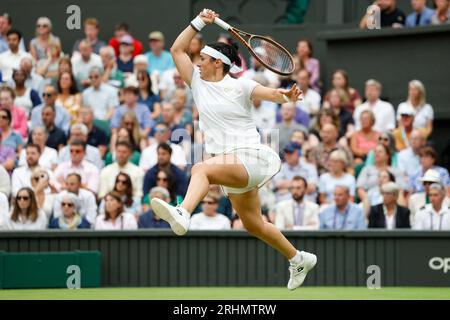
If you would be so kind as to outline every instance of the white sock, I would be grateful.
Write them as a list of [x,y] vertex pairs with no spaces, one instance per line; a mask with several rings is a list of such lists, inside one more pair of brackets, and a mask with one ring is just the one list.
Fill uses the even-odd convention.
[[298,249],[296,254],[293,258],[289,259],[289,262],[292,264],[300,264],[302,261],[302,257],[300,251],[298,251]]

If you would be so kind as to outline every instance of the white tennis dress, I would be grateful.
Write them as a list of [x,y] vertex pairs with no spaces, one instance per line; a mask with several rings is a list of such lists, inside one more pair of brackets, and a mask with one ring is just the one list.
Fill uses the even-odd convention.
[[201,80],[198,68],[195,66],[192,77],[191,86],[193,97],[199,113],[199,127],[203,131],[205,139],[205,151],[210,154],[225,154],[234,153],[244,165],[249,175],[248,185],[243,188],[231,188],[223,185],[224,193],[244,193],[256,187],[260,187],[272,178],[281,169],[281,161],[277,153],[268,146],[261,144],[261,139],[251,116],[251,93],[259,83],[248,79],[234,79],[227,74],[221,81],[215,82]]

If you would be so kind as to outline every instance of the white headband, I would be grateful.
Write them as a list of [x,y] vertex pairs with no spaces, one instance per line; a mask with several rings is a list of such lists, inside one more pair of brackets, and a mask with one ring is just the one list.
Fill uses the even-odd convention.
[[215,49],[206,45],[205,45],[201,52],[202,53],[212,57],[212,58],[219,59],[225,64],[229,65],[230,67],[230,72],[233,73],[238,73],[242,71],[242,69],[238,66],[233,63],[231,63],[230,59],[222,53]]

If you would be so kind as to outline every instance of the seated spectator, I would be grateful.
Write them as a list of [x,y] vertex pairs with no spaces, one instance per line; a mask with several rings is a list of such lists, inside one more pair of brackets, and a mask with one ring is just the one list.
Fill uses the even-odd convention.
[[421,130],[413,130],[411,134],[410,140],[409,147],[399,152],[398,157],[398,168],[408,176],[415,174],[420,165],[420,154],[419,156],[420,151],[426,144],[426,139],[424,135]]
[[102,78],[102,82],[110,85],[118,89],[123,88],[124,86],[124,76],[123,72],[118,69],[117,66],[116,58],[114,50],[111,46],[107,46],[101,48],[99,53],[102,60],[103,70],[104,70]]
[[172,96],[172,100],[171,103],[174,107],[174,122],[179,126],[188,130],[189,134],[192,135],[194,130],[193,125],[193,117],[192,113],[186,105],[187,99],[186,95],[185,90],[181,89],[176,89]]
[[423,208],[416,213],[413,229],[418,230],[450,230],[450,208],[444,205],[446,194],[445,188],[442,184],[434,183],[429,186],[429,198],[430,204],[425,205]]
[[31,187],[35,194],[38,207],[44,211],[48,219],[52,216],[54,207],[55,194],[50,192],[56,191],[50,182],[49,171],[39,167],[32,171],[31,180]]
[[160,123],[155,126],[154,131],[154,140],[151,145],[144,149],[141,156],[140,160],[139,165],[145,172],[152,167],[157,163],[157,148],[160,143],[164,142],[168,144],[172,149],[171,163],[175,164],[177,166],[183,171],[186,167],[187,163],[185,155],[183,150],[181,146],[170,142],[171,132],[165,123]]
[[88,106],[81,106],[79,113],[79,117],[82,124],[85,125],[88,130],[87,144],[96,148],[98,148],[100,155],[101,159],[103,159],[108,148],[109,141],[105,131],[99,127],[94,124],[94,113],[92,108]]
[[278,203],[275,208],[275,225],[281,230],[312,230],[319,229],[319,206],[314,202],[310,201],[305,198],[306,192],[308,185],[307,180],[300,176],[294,176],[290,183],[289,190],[292,196],[292,199],[282,201]]
[[[132,214],[137,217],[141,214],[141,197],[133,196],[133,184],[130,177],[127,173],[121,172],[117,175],[114,186],[112,190],[118,193],[122,196],[122,200],[124,204],[124,208],[125,212],[128,212]],[[103,198],[99,206],[99,213],[104,213],[104,200]]]
[[118,142],[116,145],[116,162],[113,163],[105,167],[100,174],[100,181],[99,198],[103,198],[108,192],[114,189],[117,175],[121,172],[127,173],[131,178],[133,190],[133,197],[142,198],[143,193],[142,192],[144,172],[141,168],[129,162],[129,160],[132,154],[132,146],[126,142]]
[[[158,162],[151,168],[145,173],[144,179],[143,194],[148,194],[149,190],[157,185],[157,176],[161,170],[166,170],[170,172],[173,176],[173,184],[175,187],[175,194],[184,197],[186,193],[187,189],[187,178],[186,174],[175,165],[170,162],[171,157],[172,153],[172,148],[168,144],[163,142],[158,145],[157,150]],[[177,201],[176,198],[171,196],[172,201]]]
[[218,199],[216,195],[212,193],[208,193],[202,201],[202,205],[203,211],[199,213],[195,214],[191,217],[190,226],[190,230],[227,230],[231,229],[231,222],[228,217],[222,214],[217,212],[218,204]]
[[437,153],[434,148],[430,146],[426,146],[421,149],[419,153],[420,157],[420,166],[416,169],[415,173],[409,176],[409,189],[411,194],[418,192],[423,192],[424,188],[421,182],[421,179],[427,170],[432,169],[438,172],[440,177],[441,183],[444,187],[450,197],[450,179],[448,169],[444,168],[437,165],[438,161],[438,157]]
[[71,124],[77,123],[78,119],[78,113],[81,106],[81,95],[77,87],[74,76],[68,72],[63,72],[59,74],[58,83],[57,81],[58,93],[57,98],[55,103],[58,104],[67,110],[71,117]]
[[404,176],[400,170],[391,167],[391,157],[392,157],[390,149],[384,144],[378,144],[375,149],[375,161],[374,165],[364,167],[361,171],[358,177],[356,182],[357,192],[359,199],[363,202],[370,203],[367,197],[370,192],[375,192],[379,187],[379,180],[380,172],[386,170],[392,173],[395,177],[395,181],[404,191],[407,187],[407,185]]
[[139,123],[140,127],[142,131],[142,135],[148,136],[153,125],[153,121],[149,110],[147,106],[137,102],[138,100],[139,90],[135,87],[127,87],[123,89],[124,101],[125,103],[117,108],[114,112],[112,117],[110,126],[112,130],[112,135],[116,134],[122,120],[122,118],[129,110],[134,112]]
[[[72,62],[71,58],[68,56],[62,56],[59,61],[58,63],[57,76],[55,79],[51,79],[50,84],[51,85],[55,87],[58,87],[58,82],[59,76],[63,73],[67,72],[73,75],[73,71]],[[77,82],[77,89],[79,85]]]
[[6,229],[7,219],[9,212],[9,203],[8,198],[4,193],[0,192],[0,231]]
[[[123,22],[118,24],[115,27],[114,33],[114,37],[109,40],[109,46],[110,46],[114,49],[116,57],[117,56],[119,55],[120,39],[125,35],[129,35],[131,36],[130,32],[130,28],[128,24]],[[141,42],[135,39],[133,41],[133,48],[132,55],[133,57],[142,53],[143,47]]]
[[[341,69],[338,69],[333,73],[332,78],[332,85],[333,89],[343,89],[347,97],[347,103],[345,107],[352,115],[356,107],[362,103],[361,97],[355,88],[350,87],[348,75],[346,71]],[[327,108],[330,107],[329,98],[329,94],[324,96],[323,108]]]
[[79,45],[79,52],[74,53],[71,59],[73,70],[73,75],[80,89],[89,87],[91,84],[91,80],[89,77],[89,72],[94,68],[102,69],[102,61],[99,55],[93,52],[93,48],[88,40],[82,40]]
[[[231,221],[232,217],[232,212],[233,210],[231,202],[223,193],[221,187],[218,185],[211,185],[210,183],[209,189],[209,193],[215,194],[218,199],[218,207],[217,211],[222,214],[226,215]],[[261,205],[263,211],[267,205],[267,201],[265,201],[269,199],[264,198],[266,199],[260,199],[261,201]],[[202,205],[198,206],[199,212],[201,211],[201,206]],[[273,203],[275,202],[275,198],[273,194]],[[262,188],[261,187],[258,191],[258,192],[262,190]],[[260,192],[259,195],[261,195]]]
[[[268,81],[268,86],[274,88],[279,88],[280,82],[278,75],[272,71],[268,69],[255,58],[256,57],[251,56],[250,61],[250,66],[247,70],[242,73],[242,77],[245,79],[252,79],[258,74],[262,74]],[[254,49],[258,55],[264,57],[268,55],[267,51],[261,46]]]
[[[46,131],[48,135],[46,142],[46,146],[53,149],[58,150],[62,150],[67,142],[67,138],[65,134],[62,130],[55,126],[55,122],[56,111],[53,106],[45,106],[42,110],[42,121]],[[31,139],[33,143],[33,136],[32,134]]]
[[[40,105],[33,108],[31,112],[31,128],[38,126],[44,126],[42,115],[44,107],[48,106],[52,108],[55,113],[51,124],[55,127],[60,131],[64,133],[68,133],[70,125],[71,119],[69,114],[67,110],[58,104],[56,104],[57,94],[56,88],[51,85],[46,85],[44,89],[43,98],[44,102]],[[46,125],[46,126],[50,136],[52,129]],[[62,144],[66,144],[65,140]]]
[[317,171],[315,166],[307,162],[303,159],[300,159],[300,145],[290,141],[284,148],[284,161],[281,166],[279,173],[274,176],[273,181],[274,186],[275,186],[277,201],[290,199],[291,197],[289,190],[292,180],[296,176],[301,176],[306,180],[308,185],[306,191],[306,199],[315,202],[317,196],[318,176]]
[[43,210],[39,209],[37,204],[35,195],[31,188],[26,187],[18,190],[17,195],[13,201],[10,215],[4,217],[3,225],[0,229],[15,231],[24,230],[45,230],[48,224],[48,220]]
[[105,208],[104,213],[97,216],[96,221],[94,227],[95,230],[134,230],[138,228],[137,222],[135,216],[129,213],[124,210],[124,206],[121,195],[114,191],[110,191],[105,197]]
[[80,51],[80,46],[83,40],[87,42],[92,47],[92,51],[96,54],[99,54],[101,48],[107,45],[104,41],[99,39],[98,35],[100,31],[98,19],[94,18],[86,18],[83,23],[84,27],[84,32],[86,38],[77,40],[74,45],[72,50],[72,54]]
[[[378,0],[375,4],[379,7],[380,11],[380,27],[385,28],[390,28],[388,27],[397,28],[402,28],[405,23],[406,17],[405,15],[397,6],[396,0]],[[360,22],[360,28],[363,29],[371,27],[368,20],[371,15],[373,16],[373,12],[367,12]]]
[[345,141],[350,138],[354,130],[354,125],[355,123],[351,113],[345,108],[346,102],[346,96],[345,92],[341,89],[332,89],[329,93],[329,101],[331,110],[339,117],[339,125],[340,123],[339,132],[339,138],[345,137]]
[[[307,132],[307,128],[309,124],[309,116],[303,111],[296,107],[294,103],[290,102],[281,105],[281,122],[276,124],[275,129],[279,129],[279,147],[281,151],[289,141],[293,131],[296,130],[302,130]],[[305,116],[304,119],[307,120],[302,123],[297,121],[296,117],[295,119],[296,112],[300,112]]]
[[375,117],[374,131],[382,132],[394,129],[396,124],[395,113],[393,106],[388,102],[381,100],[380,99],[381,92],[382,88],[381,83],[373,79],[368,79],[365,84],[365,92],[366,102],[362,103],[361,105],[357,106],[354,112],[353,117],[355,121],[355,129],[360,131],[361,127],[360,118],[361,113],[365,110],[371,110]]
[[[186,138],[186,131],[182,124],[177,123],[176,118],[176,110],[174,104],[165,102],[162,102],[162,111],[161,116],[157,119],[156,123],[165,123],[172,133],[171,137],[171,142],[178,144],[184,141],[183,138]],[[151,132],[152,135],[155,132]]]
[[87,88],[83,91],[82,96],[83,104],[91,107],[94,113],[94,118],[97,119],[107,121],[111,118],[116,108],[119,104],[117,89],[108,84],[102,82],[102,72],[101,68],[93,67],[89,72],[89,77],[91,86]]
[[167,70],[171,69],[175,67],[171,54],[166,50],[164,49],[165,45],[165,38],[162,32],[158,31],[152,31],[148,36],[150,51],[146,52],[145,54],[148,60],[149,67],[148,71],[150,75],[155,71],[157,71],[159,75],[163,74]]
[[[10,124],[12,130],[20,134],[23,139],[27,139],[28,130],[27,123],[28,119],[26,111],[23,109],[18,107],[14,105],[15,94],[13,89],[9,87],[5,86],[0,88],[0,101],[1,109],[10,111],[12,119],[11,118],[12,122]],[[4,140],[6,140],[6,134],[4,134]]]
[[432,106],[426,102],[426,95],[425,88],[422,82],[418,80],[412,80],[409,83],[408,100],[405,102],[400,103],[397,110],[397,120],[400,120],[400,117],[404,109],[409,107],[408,105],[413,107],[415,113],[413,125],[414,129],[423,129],[425,132],[425,137],[428,138],[431,134],[433,129],[433,125],[434,113]]
[[[310,80],[311,88],[320,94],[320,88],[321,84],[320,77],[320,61],[313,57],[313,50],[312,43],[306,39],[302,39],[297,42],[296,53],[294,57],[296,64],[296,70],[306,70],[310,76]],[[301,86],[302,90],[308,87]],[[296,74],[299,75],[299,72]]]
[[414,11],[406,17],[405,27],[412,27],[429,25],[431,24],[432,16],[436,13],[433,9],[426,7],[426,0],[411,0],[411,6]]
[[434,25],[439,25],[450,24],[450,0],[434,0],[434,5],[436,9],[435,12],[431,18],[431,24]]
[[12,77],[15,84],[15,90],[14,88],[15,97],[13,102],[15,106],[20,108],[24,110],[27,117],[27,120],[32,108],[36,106],[41,104],[41,100],[40,100],[38,92],[28,87],[28,89],[25,85],[26,76],[24,72],[19,69],[13,71]]
[[[170,228],[170,224],[161,219],[153,213],[152,209],[150,209],[144,213],[139,217],[138,224],[139,228]],[[149,199],[157,198],[170,203],[170,197],[169,193],[166,188],[160,187],[155,187],[150,190]]]
[[[429,188],[431,184],[435,183],[443,185],[442,184],[439,172],[433,169],[428,169],[425,173],[420,179],[422,183],[424,190],[423,192],[417,192],[409,196],[408,202],[408,206],[411,212],[411,221],[413,225],[415,213],[422,209],[425,205],[430,203],[429,196]],[[447,195],[444,201],[444,207],[450,207],[450,197]]]
[[139,71],[137,74],[137,79],[139,86],[139,98],[138,103],[144,104],[148,107],[151,114],[152,119],[155,119],[159,117],[161,113],[161,103],[160,105],[161,100],[158,94],[155,94],[152,89],[152,81],[147,71]]
[[[319,174],[322,174],[329,171],[328,166],[328,159],[331,152],[337,149],[342,150],[346,155],[348,163],[353,163],[353,157],[350,151],[347,147],[337,144],[338,131],[337,127],[333,124],[325,124],[320,132],[320,136],[322,140],[322,142],[318,144],[318,146],[312,148],[307,157],[309,162],[316,166]],[[348,170],[349,174],[352,170]]]
[[[48,138],[48,133],[44,127],[37,126],[32,130],[31,137],[31,141],[35,144],[39,146],[41,153],[39,160],[39,166],[50,170],[54,170],[58,163],[58,154],[56,150],[52,148],[46,146]],[[24,149],[23,149],[20,154],[18,165],[20,166],[26,164],[26,153]]]
[[[131,158],[129,160],[132,164],[139,165],[141,155],[139,145],[136,145],[133,136],[134,136],[130,130],[124,127],[122,127],[118,130],[116,140],[115,138],[116,143],[122,142],[126,142],[132,145],[133,151]],[[110,146],[110,151],[106,154],[105,159],[105,166],[109,165],[116,161],[115,145],[111,141]]]
[[[194,103],[193,100],[192,92],[189,86],[184,82],[179,73],[177,69],[170,69],[165,72],[161,77],[159,81],[159,95],[162,100],[166,102],[172,101],[172,97],[175,90],[179,89],[183,89],[186,95],[187,99],[186,105],[191,111]],[[258,82],[260,81],[254,80]]]
[[[394,129],[393,134],[395,141],[395,146],[398,152],[406,149],[410,147],[411,133],[412,135],[413,130],[414,114],[415,112],[412,106],[406,105],[401,112],[398,127]],[[416,129],[418,130],[425,134],[425,129]]]
[[311,79],[310,72],[306,69],[301,69],[297,70],[296,77],[296,81],[298,85],[302,91],[302,100],[296,103],[298,107],[307,113],[311,116],[316,115],[319,111],[321,103],[321,97],[317,90],[319,89],[317,86],[311,85]]
[[129,35],[125,35],[120,39],[119,54],[116,60],[117,64],[117,68],[124,73],[125,79],[132,74],[134,65],[133,61],[134,57],[132,53],[134,49],[133,45],[134,39]]
[[71,173],[78,173],[82,178],[82,187],[87,189],[96,194],[99,188],[99,181],[100,175],[99,170],[96,166],[85,159],[86,155],[86,144],[84,141],[76,140],[71,142],[70,147],[70,160],[59,164],[55,171],[55,177],[58,184],[57,189],[66,189],[66,178]]
[[350,201],[350,196],[349,189],[345,186],[336,186],[334,193],[334,204],[327,207],[320,213],[320,229],[329,229],[334,230],[338,229],[343,230],[359,230],[366,229],[365,215],[360,207],[354,203]]
[[11,79],[12,75],[13,69],[19,69],[20,63],[23,58],[31,58],[30,54],[20,48],[20,42],[22,38],[22,34],[17,30],[9,30],[7,33],[8,46],[9,48],[8,50],[0,54],[0,72],[2,76],[3,81],[7,81]]
[[53,43],[58,43],[61,47],[61,43],[59,38],[52,34],[52,24],[49,18],[45,17],[38,17],[36,24],[36,37],[31,40],[29,45],[30,53],[33,57],[35,61],[39,63],[40,60],[44,60],[47,58],[48,46]]
[[36,73],[46,79],[50,79],[50,83],[56,83],[59,73],[59,64],[61,60],[61,47],[59,43],[53,43],[48,46],[47,53],[47,58],[44,60],[40,60],[36,68],[37,69]]
[[70,160],[70,146],[73,141],[81,141],[86,143],[86,153],[85,160],[93,164],[100,170],[103,168],[104,164],[101,158],[100,152],[98,148],[87,144],[88,140],[88,129],[85,125],[81,123],[77,123],[71,127],[70,132],[70,136],[68,142],[70,144],[64,147],[59,150],[59,157],[58,162],[62,163]]
[[[11,192],[11,180],[10,176],[8,172],[4,167],[5,166],[0,165],[0,194],[2,194],[9,198],[9,196]],[[0,148],[1,150],[1,146],[0,144]]]
[[[398,152],[396,152],[394,136],[388,131],[384,132],[383,132],[379,135],[378,142],[379,143],[386,145],[390,150],[392,156],[391,157],[391,166],[395,168],[398,168]],[[370,165],[374,165],[375,161],[375,154],[374,149],[371,149],[367,155],[364,165],[366,166]]]
[[329,156],[328,163],[329,172],[324,173],[320,176],[318,185],[319,195],[319,203],[323,205],[324,204],[328,204],[333,202],[334,193],[336,186],[346,186],[350,194],[350,200],[353,201],[355,194],[355,188],[356,182],[354,176],[350,174],[345,171],[348,165],[348,161],[345,154],[342,150],[336,150],[331,152]]
[[302,159],[306,161],[306,156],[311,148],[311,146],[308,140],[308,134],[305,132],[301,130],[294,130],[291,136],[290,142],[293,142],[300,146],[301,146],[300,153]]
[[366,159],[368,153],[377,145],[380,134],[378,131],[372,130],[375,123],[375,117],[372,111],[366,110],[361,113],[360,117],[361,129],[354,132],[351,137],[350,142],[350,147],[354,156],[355,162],[356,164],[363,163]]
[[399,195],[400,189],[399,185],[394,182],[389,182],[381,185],[381,190],[383,198],[383,202],[370,208],[368,228],[384,228],[390,230],[402,228],[411,228],[410,221],[410,212],[408,208],[398,205],[397,200]]
[[[320,134],[325,124],[331,124],[337,128],[341,128],[339,116],[330,108],[322,108],[312,122],[309,133],[308,142],[311,148],[317,146],[321,141]],[[343,143],[338,143],[346,147],[348,144],[347,142]],[[341,139],[340,132],[339,130],[338,137],[340,141]]]
[[80,229],[90,229],[90,223],[79,212],[81,206],[78,200],[77,195],[70,192],[65,192],[60,196],[61,200],[59,204],[62,213],[60,217],[51,219],[49,226],[50,229],[75,230]]
[[[7,172],[12,172],[15,166],[16,162],[16,153],[13,147],[9,145],[5,145],[3,142],[2,135],[3,135],[1,131],[0,132],[0,166],[4,168]],[[1,122],[6,120],[1,118],[4,116],[0,111],[0,129],[1,127]]]
[[40,94],[38,95],[42,95],[44,88],[46,80],[40,75],[37,73],[34,67],[34,62],[33,58],[30,56],[29,57],[25,57],[21,59],[19,69],[23,71],[25,73],[26,77],[25,83],[25,87],[28,87],[34,90]]
[[[3,147],[7,147],[11,148],[14,152],[14,156],[19,155],[23,147],[24,142],[21,135],[13,130],[11,127],[12,119],[12,115],[9,109],[0,109],[0,124],[1,140],[1,144]],[[2,151],[6,152],[6,149]]]

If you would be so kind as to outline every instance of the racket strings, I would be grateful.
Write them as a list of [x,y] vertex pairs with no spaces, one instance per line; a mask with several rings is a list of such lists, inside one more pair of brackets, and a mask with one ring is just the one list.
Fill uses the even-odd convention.
[[250,46],[257,57],[267,66],[283,74],[288,74],[293,72],[295,66],[291,56],[286,51],[269,41],[261,37],[252,37],[249,41]]

